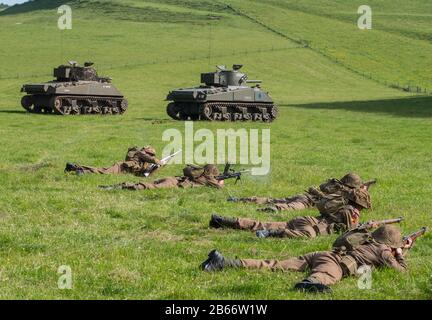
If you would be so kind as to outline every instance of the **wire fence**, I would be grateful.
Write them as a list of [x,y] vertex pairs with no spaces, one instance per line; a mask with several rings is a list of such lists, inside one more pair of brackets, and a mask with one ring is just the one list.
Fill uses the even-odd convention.
[[[164,58],[138,63],[112,64],[97,64],[98,73],[102,74],[105,70],[124,69],[142,67],[152,65],[176,63],[180,63],[203,60],[236,56],[245,56],[257,54],[297,49],[304,48],[299,46],[286,46],[284,47],[261,48],[253,50],[247,50],[247,49],[239,51],[234,50],[223,54],[208,54],[202,55],[196,54],[189,56],[178,56],[175,58]],[[18,73],[14,75],[8,75],[2,76],[0,73],[0,80],[25,79],[48,77],[52,76],[52,73],[44,73],[20,74]]]
[[242,11],[227,4],[225,5],[235,13],[246,18],[268,30],[286,39],[291,41],[304,48],[307,48],[319,54],[346,69],[366,79],[368,79],[389,88],[395,89],[407,92],[430,95],[432,95],[432,90],[428,88],[416,85],[396,83],[388,80],[382,79],[370,73],[358,70],[352,67],[344,62],[333,56],[323,49],[318,47],[312,46],[310,41],[303,39],[298,39],[290,36],[270,26]]

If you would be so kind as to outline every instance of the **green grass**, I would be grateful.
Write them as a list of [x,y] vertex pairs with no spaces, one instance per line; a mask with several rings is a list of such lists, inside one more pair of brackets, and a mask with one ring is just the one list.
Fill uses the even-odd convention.
[[368,5],[372,8],[373,18],[373,29],[369,31],[360,31],[357,26],[357,8],[365,3],[361,1],[345,1],[341,0],[321,1],[311,6],[310,1],[287,0],[287,1],[270,0],[246,2],[241,0],[228,1],[235,8],[273,28],[293,38],[307,41],[313,49],[322,52],[346,66],[380,81],[402,86],[418,86],[432,91],[432,63],[430,58],[432,54],[431,33],[431,4],[421,0],[413,1],[408,4],[403,1],[369,1]]
[[[203,274],[197,267],[211,249],[216,248],[229,257],[281,258],[329,248],[334,236],[309,240],[278,240],[258,241],[251,233],[208,229],[210,213],[285,221],[300,214],[317,214],[313,211],[272,215],[257,212],[254,205],[237,205],[224,202],[229,195],[243,196],[252,195],[284,196],[297,193],[330,177],[339,177],[353,169],[366,178],[378,178],[378,184],[372,190],[374,209],[364,214],[364,220],[406,216],[402,231],[409,232],[430,223],[430,197],[432,98],[402,93],[363,78],[310,49],[302,48],[211,1],[148,1],[72,2],[74,13],[73,29],[60,34],[56,27],[57,14],[54,7],[43,7],[50,2],[35,1],[45,10],[33,10],[39,7],[17,7],[0,15],[0,36],[7,45],[0,47],[0,79],[0,107],[0,264],[1,298],[100,299],[432,299],[431,235],[420,239],[408,257],[409,273],[401,275],[387,269],[373,272],[373,290],[357,290],[356,279],[347,279],[336,285],[332,295],[306,295],[292,290],[294,283],[303,278],[304,274],[231,270],[216,274]],[[133,176],[70,176],[62,173],[66,160],[85,164],[108,165],[122,158],[128,146],[152,144],[160,151],[163,147],[162,132],[169,128],[183,129],[184,123],[169,120],[165,113],[165,96],[169,89],[197,84],[200,72],[212,70],[214,64],[244,63],[250,78],[260,78],[280,107],[280,118],[272,124],[195,123],[195,128],[271,128],[272,174],[263,178],[245,177],[241,184],[235,185],[230,180],[224,190],[200,189],[139,192],[102,192],[96,185],[140,180]],[[414,55],[411,44],[418,45],[416,52],[427,56],[431,46],[419,35],[430,30],[408,17],[406,27],[417,39],[383,30],[388,24],[377,25],[377,39],[362,38],[361,56],[370,55],[374,59],[356,58],[342,38],[364,37],[351,30],[343,15],[319,16],[321,37],[303,11],[322,12],[328,2],[320,1],[313,7],[305,1],[297,1],[295,12],[290,9],[291,1],[270,3],[280,8],[270,20],[270,7],[255,2],[235,0],[230,3],[301,39],[323,39],[336,55],[346,55],[346,62],[353,66],[368,69],[389,80],[409,77],[430,86],[430,73],[427,68],[416,70],[418,64],[428,64],[422,57]],[[115,84],[130,100],[130,110],[122,117],[59,117],[26,114],[21,110],[19,89],[23,83],[48,80],[52,67],[69,59],[95,61],[105,75],[113,77]],[[74,288],[63,292],[57,288],[57,268],[61,265],[72,266]],[[419,1],[415,8],[400,2],[399,12],[416,15],[430,8],[426,1]],[[395,1],[380,1],[380,15],[392,15]],[[181,174],[181,164],[163,168],[158,177]],[[406,39],[399,43],[399,50],[410,55],[395,55],[389,49],[396,39]],[[347,9],[342,1],[332,1],[339,13]],[[209,15],[221,16],[220,20],[205,19]],[[131,15],[121,15],[122,10],[130,10]],[[341,32],[332,35],[332,30],[339,27]],[[211,58],[207,57],[210,44],[212,49]]]

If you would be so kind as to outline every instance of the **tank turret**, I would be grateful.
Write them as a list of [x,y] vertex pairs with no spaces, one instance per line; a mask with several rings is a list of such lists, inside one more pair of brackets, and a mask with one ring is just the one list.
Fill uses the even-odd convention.
[[[170,92],[167,97],[167,101],[172,101],[167,107],[167,112],[170,117],[177,120],[198,120],[247,121],[249,120],[271,122],[277,117],[277,108],[274,104],[268,93],[261,90],[260,86],[261,80],[248,80],[247,74],[239,70],[244,66],[236,63],[230,71],[224,66],[217,66],[216,72],[204,73],[201,74],[201,86],[187,89],[178,89]],[[249,88],[248,84],[256,84]]]
[[125,112],[128,106],[127,100],[124,97],[111,83],[112,78],[104,77],[99,77],[96,70],[93,66],[93,62],[86,62],[83,67],[74,61],[69,61],[69,65],[61,65],[53,69],[53,75],[55,80],[39,84],[27,84],[22,87],[21,91],[28,94],[21,99],[22,107],[30,112],[37,113],[54,113],[66,115],[71,114],[121,114]]

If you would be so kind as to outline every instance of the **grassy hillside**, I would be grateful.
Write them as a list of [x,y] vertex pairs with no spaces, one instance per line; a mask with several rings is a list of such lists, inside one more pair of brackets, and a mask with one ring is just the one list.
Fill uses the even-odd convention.
[[[197,267],[211,249],[217,248],[230,257],[285,258],[316,250],[327,250],[335,237],[307,240],[278,240],[258,241],[251,233],[208,229],[210,213],[285,221],[300,213],[273,215],[256,212],[255,206],[230,204],[224,201],[230,195],[245,196],[254,194],[284,196],[301,192],[306,187],[353,170],[368,178],[378,177],[379,184],[372,190],[374,210],[364,214],[364,220],[406,216],[402,231],[408,232],[430,223],[430,164],[432,98],[398,91],[369,80],[316,52],[278,35],[226,7],[222,2],[174,0],[154,1],[70,1],[73,11],[73,30],[58,32],[56,2],[41,0],[5,10],[0,16],[0,36],[6,44],[0,48],[0,218],[0,298],[199,299],[428,299],[432,298],[431,267],[432,239],[430,234],[420,239],[408,258],[410,271],[402,276],[388,269],[374,272],[372,290],[357,290],[356,279],[347,279],[335,286],[333,295],[306,295],[292,290],[294,283],[303,278],[304,274],[236,271],[232,270],[213,275],[200,272]],[[102,192],[96,185],[140,180],[132,176],[71,176],[62,174],[66,160],[105,166],[122,159],[128,146],[151,144],[160,150],[165,146],[160,137],[165,129],[177,128],[183,131],[184,123],[169,120],[165,112],[165,95],[170,89],[198,84],[199,72],[212,70],[216,64],[243,63],[250,78],[260,78],[280,107],[280,118],[272,124],[195,123],[195,128],[271,128],[272,172],[265,178],[246,177],[238,186],[229,181],[223,191],[204,189],[137,192]],[[399,9],[407,14],[405,29],[417,37],[386,31],[387,22],[377,23],[372,38],[356,34],[347,21],[349,8],[341,1],[317,1],[313,7],[305,1],[236,1],[228,1],[233,6],[296,38],[317,42],[348,65],[370,71],[387,80],[410,79],[430,86],[430,62],[413,52],[428,55],[429,44],[421,34],[429,32],[412,15],[428,12],[429,3],[417,0],[419,6]],[[123,117],[61,117],[26,114],[20,107],[20,87],[23,83],[49,80],[53,66],[71,60],[92,60],[103,74],[114,78],[114,83],[130,100],[130,109]],[[63,291],[57,288],[57,267],[68,264],[73,270],[74,289]],[[379,1],[381,16],[394,14],[394,1]],[[182,165],[173,165],[163,169],[157,177],[181,173]],[[362,45],[357,55],[345,40],[356,44],[355,37],[360,37]],[[395,55],[390,48],[400,39],[399,54]],[[326,9],[329,4],[335,5],[336,13]],[[311,209],[301,214],[317,214]],[[311,22],[319,19],[319,28]]]
[[432,17],[432,4],[421,0],[408,3],[404,1],[369,1],[368,5],[372,8],[373,16],[373,29],[369,31],[362,31],[357,28],[358,6],[365,4],[360,1],[349,1],[337,0],[316,2],[291,0],[284,1],[270,0],[248,2],[240,0],[227,1],[235,8],[290,37],[308,42],[314,50],[324,53],[344,65],[366,75],[385,83],[403,86],[418,86],[432,91],[432,63],[430,57],[432,53],[432,26],[430,22]]

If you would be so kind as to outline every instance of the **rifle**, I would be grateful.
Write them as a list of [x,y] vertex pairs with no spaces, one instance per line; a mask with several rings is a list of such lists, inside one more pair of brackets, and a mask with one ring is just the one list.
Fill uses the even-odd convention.
[[376,184],[377,183],[377,179],[372,179],[374,180],[370,180],[366,182],[364,182],[362,186],[366,188],[366,190],[370,190],[369,189],[371,186]]
[[373,220],[363,223],[356,228],[358,230],[368,230],[370,229],[379,227],[384,225],[391,224],[399,223],[405,219],[402,217],[398,217],[400,218],[397,218],[382,220],[377,221]]
[[234,178],[236,179],[235,184],[240,180],[241,180],[241,177],[242,173],[251,171],[249,170],[242,170],[237,172],[233,169],[231,169],[231,164],[227,163],[225,166],[224,170],[222,175],[217,176],[216,178],[218,181],[223,180]]
[[419,230],[414,232],[403,237],[403,242],[406,243],[410,238],[412,242],[410,248],[411,248],[414,243],[416,240],[416,239],[425,234],[428,228],[427,227],[423,227]]
[[156,170],[162,166],[166,165],[169,161],[182,151],[181,149],[176,152],[160,160],[161,164],[152,164],[143,172],[143,176],[147,177]]

